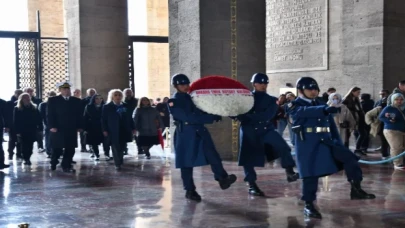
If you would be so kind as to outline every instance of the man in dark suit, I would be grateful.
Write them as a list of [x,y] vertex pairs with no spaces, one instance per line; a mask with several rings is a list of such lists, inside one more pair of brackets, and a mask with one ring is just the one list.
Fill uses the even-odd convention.
[[[88,88],[86,92],[86,97],[81,100],[81,105],[82,103],[81,109],[82,107],[81,113],[84,114],[85,107],[89,104],[92,97],[97,93],[96,89],[92,88]],[[86,147],[86,137],[84,134],[84,132],[80,132],[80,136],[81,152],[88,152],[88,151]]]
[[56,166],[59,162],[59,158],[63,152],[62,168],[64,172],[76,172],[72,167],[72,160],[75,153],[75,148],[78,146],[77,141],[77,131],[82,132],[83,118],[83,114],[81,111],[81,99],[71,96],[71,89],[70,91],[71,84],[67,82],[57,84],[60,94],[59,96],[52,97],[48,99],[47,116],[48,127],[50,130],[50,144],[52,149],[51,162],[51,169],[56,171]]
[[[0,139],[3,139],[3,130],[7,132],[8,130],[8,123],[11,121],[7,120],[7,105],[5,100],[0,99]],[[5,158],[3,147],[1,142],[0,144],[0,170],[4,169],[9,167],[9,165],[4,164]]]
[[[127,88],[123,90],[124,98],[124,102],[126,103],[128,110],[129,113],[131,113],[131,117],[138,104],[138,99],[135,98],[132,89],[128,88]],[[138,151],[138,154],[144,154],[144,153],[138,142],[139,142],[136,136],[137,135],[134,135],[134,139],[136,143]],[[126,143],[124,150],[124,155],[127,155],[128,153],[128,148]]]
[[[48,156],[48,158],[51,158],[51,150],[49,136],[50,138],[50,133],[47,121],[47,109],[48,101],[44,101],[46,102],[42,102],[38,107],[44,128],[45,142],[45,150]],[[56,95],[57,94],[53,91],[51,91],[47,93],[48,99],[51,97],[55,97]]]
[[9,160],[13,160],[14,150],[16,147],[16,152],[17,158],[22,158],[21,148],[20,144],[17,139],[17,137],[14,130],[13,123],[13,116],[14,108],[17,104],[17,103],[19,96],[24,92],[20,89],[16,89],[18,90],[15,90],[14,94],[8,102],[7,100],[7,112],[6,116],[7,124],[10,127],[9,132],[9,139],[8,146]]

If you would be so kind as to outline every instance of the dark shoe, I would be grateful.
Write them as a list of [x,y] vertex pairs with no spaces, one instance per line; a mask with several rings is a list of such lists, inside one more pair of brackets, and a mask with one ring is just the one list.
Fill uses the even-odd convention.
[[146,156],[146,159],[150,160],[151,158],[150,154],[149,156]]
[[90,156],[90,158],[94,158],[95,156],[95,154],[93,152]]
[[11,165],[1,164],[0,165],[0,170],[3,169],[9,168],[10,166]]
[[71,168],[63,168],[63,172],[68,173],[74,173],[77,171],[75,169]]
[[370,199],[374,199],[377,197],[373,194],[369,194],[362,189],[361,186],[360,181],[350,181],[351,185],[351,190],[350,194],[351,200],[357,200]]
[[80,152],[88,152],[88,150],[84,148],[82,148]]
[[288,183],[289,182],[293,182],[298,180],[299,178],[299,174],[295,172],[294,172],[293,168],[286,168],[286,174]]
[[315,207],[312,202],[310,203],[305,203],[304,210],[304,216],[308,218],[322,219],[322,215],[319,213]]
[[237,179],[237,177],[233,174],[229,175],[227,177],[220,180],[219,181],[220,188],[223,190],[228,189]]
[[51,170],[54,171],[56,170],[56,165],[51,165]]
[[117,170],[121,170],[122,169],[121,166],[116,166],[115,169]]
[[71,161],[71,164],[76,164],[78,162],[74,161]]
[[106,161],[109,161],[114,159],[111,157],[106,155],[105,158],[106,156]]
[[201,201],[201,196],[194,190],[192,191],[186,191],[185,199],[186,197],[187,199],[199,202]]
[[42,148],[38,148],[38,153],[44,153],[46,150]]
[[97,155],[96,156],[95,161],[99,161],[100,160],[99,157],[101,156]]
[[249,186],[249,191],[248,191],[250,195],[259,196],[265,196],[264,192],[261,191],[255,182],[254,183],[250,183]]
[[26,160],[24,163],[24,165],[31,165],[32,163],[31,164],[30,160]]
[[50,156],[48,153],[47,158],[51,158],[51,154]]

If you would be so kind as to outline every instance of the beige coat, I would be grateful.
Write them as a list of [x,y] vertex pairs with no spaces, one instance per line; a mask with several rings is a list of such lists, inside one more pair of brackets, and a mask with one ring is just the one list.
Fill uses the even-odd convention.
[[342,104],[341,103],[340,109],[341,107],[341,112],[336,114],[334,117],[335,122],[339,130],[344,130],[340,126],[341,123],[348,122],[349,124],[349,129],[352,131],[356,129],[356,121],[349,109],[348,109],[346,105]]
[[382,108],[383,107],[379,106],[375,108],[366,113],[365,118],[365,120],[366,124],[370,125],[371,129],[369,133],[375,137],[377,136],[378,132],[380,132],[381,128],[381,122],[378,118],[382,110]]

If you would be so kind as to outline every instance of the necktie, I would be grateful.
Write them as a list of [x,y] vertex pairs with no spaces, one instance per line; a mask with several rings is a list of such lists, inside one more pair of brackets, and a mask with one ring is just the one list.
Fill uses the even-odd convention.
[[69,97],[65,97],[65,100],[68,101],[69,99]]

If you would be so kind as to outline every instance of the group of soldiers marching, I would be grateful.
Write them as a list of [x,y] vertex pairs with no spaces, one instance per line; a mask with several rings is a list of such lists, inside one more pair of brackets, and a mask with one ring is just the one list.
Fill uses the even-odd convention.
[[[319,103],[318,98],[320,90],[316,80],[310,77],[303,77],[297,80],[296,87],[299,93],[299,97],[288,105],[287,111],[293,121],[293,130],[295,134],[296,163],[292,157],[290,148],[281,136],[277,133],[271,120],[275,117],[277,110],[277,98],[270,96],[266,92],[269,81],[268,76],[262,73],[255,73],[251,80],[253,88],[254,107],[247,113],[231,118],[240,122],[240,130],[241,136],[239,154],[239,165],[244,167],[245,181],[249,184],[248,194],[264,197],[265,193],[261,191],[256,182],[257,177],[254,167],[264,167],[266,158],[273,160],[279,158],[282,166],[286,171],[287,181],[292,182],[302,178],[302,199],[305,203],[304,210],[304,215],[309,218],[315,218],[322,219],[321,215],[314,205],[318,184],[318,178],[332,174],[344,169],[351,187],[350,198],[354,200],[374,199],[375,195],[367,193],[361,188],[362,171],[358,163],[358,157],[343,145],[331,114],[339,112],[339,108],[329,106]],[[191,97],[188,93],[190,86],[190,79],[185,74],[175,74],[171,80],[176,92],[168,104],[170,112],[175,122],[174,147],[176,155],[176,168],[180,168],[187,200],[201,201],[201,196],[197,193],[192,176],[194,167],[210,164],[216,181],[218,181],[221,189],[228,189],[237,179],[235,175],[227,173],[223,168],[221,159],[204,124],[209,124],[221,120],[221,116],[206,113],[198,109],[194,104]],[[297,165],[298,174],[293,168]]]

